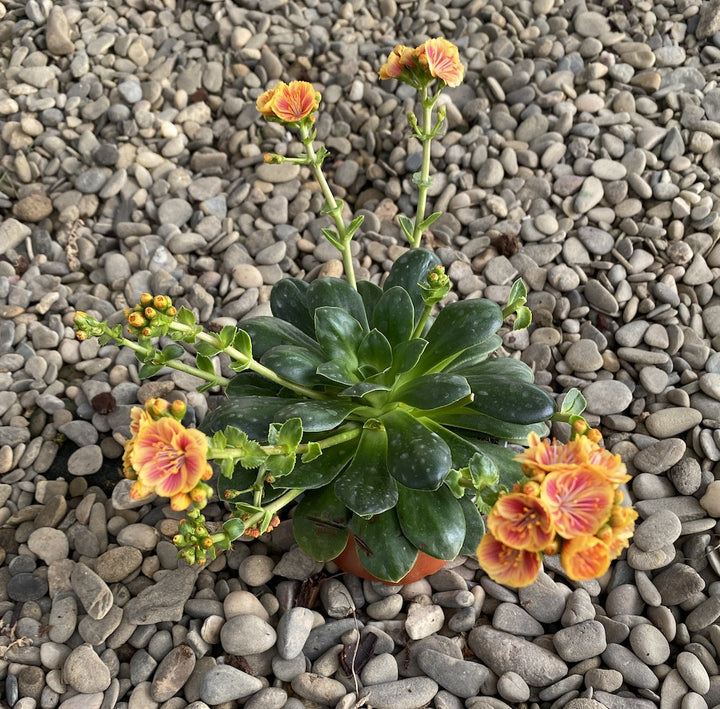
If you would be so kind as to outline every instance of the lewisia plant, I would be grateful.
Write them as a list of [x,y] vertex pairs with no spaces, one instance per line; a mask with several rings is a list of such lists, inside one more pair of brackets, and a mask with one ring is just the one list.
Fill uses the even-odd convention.
[[[520,359],[498,357],[501,328],[527,328],[531,319],[522,280],[513,284],[503,305],[484,299],[457,300],[442,306],[452,286],[436,254],[418,246],[440,213],[426,214],[432,141],[444,125],[445,115],[438,101],[442,89],[459,85],[465,73],[455,44],[438,37],[413,48],[397,45],[380,71],[380,78],[415,87],[423,113],[407,115],[410,129],[423,146],[423,161],[413,180],[418,190],[415,218],[401,215],[397,221],[410,246],[380,282],[356,281],[350,245],[364,218],[346,218],[345,204],[335,197],[322,169],[329,152],[316,142],[315,115],[323,97],[308,81],[279,82],[256,98],[260,115],[298,133],[305,152],[295,157],[266,153],[266,163],[292,162],[311,169],[323,194],[330,224],[321,232],[342,254],[346,278],[282,279],[271,289],[271,316],[256,316],[214,332],[204,330],[192,311],[162,295],[143,294],[139,303],[125,312],[125,324],[110,325],[84,312],[75,315],[78,338],[95,336],[133,349],[141,363],[140,377],[164,374],[170,367],[199,377],[200,391],[223,390],[225,398],[195,430],[184,425],[185,404],[155,399],[133,409],[123,464],[134,498],[167,497],[173,510],[186,510],[174,540],[187,562],[206,563],[237,539],[256,537],[278,526],[283,509],[291,504],[292,529],[298,545],[314,560],[331,561],[349,552],[358,559],[365,577],[402,583],[421,557],[450,561],[459,554],[474,555],[494,580],[516,587],[531,583],[540,569],[543,554],[558,554],[569,579],[584,579],[603,574],[631,536],[635,513],[626,505],[621,486],[627,479],[622,462],[599,446],[599,435],[580,417],[585,403],[578,391],[568,392],[559,411],[548,393],[533,383],[533,372]],[[215,491],[231,512],[222,525],[206,523],[202,510]],[[544,441],[550,420],[569,423],[574,436],[568,444]],[[214,470],[218,473],[215,488],[208,485]]]

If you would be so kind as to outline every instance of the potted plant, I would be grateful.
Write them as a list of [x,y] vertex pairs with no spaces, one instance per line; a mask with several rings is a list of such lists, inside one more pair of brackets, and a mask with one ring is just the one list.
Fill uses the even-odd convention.
[[[498,331],[510,317],[518,329],[531,323],[523,282],[514,283],[505,308],[485,299],[458,300],[440,308],[452,286],[436,255],[420,247],[422,235],[441,214],[424,215],[430,178],[430,145],[445,119],[436,106],[442,88],[459,84],[464,73],[455,45],[437,38],[415,48],[395,47],[379,76],[401,80],[417,88],[423,110],[420,120],[410,113],[409,124],[423,146],[422,168],[413,178],[419,189],[416,219],[400,216],[399,224],[412,247],[397,260],[381,285],[355,279],[349,243],[362,224],[362,216],[347,221],[322,172],[325,147],[315,148],[313,122],[321,97],[308,82],[279,83],[258,98],[257,107],[264,117],[298,130],[305,152],[301,157],[265,156],[267,163],[290,161],[311,167],[320,185],[334,227],[322,231],[342,254],[346,278],[282,279],[271,289],[271,316],[254,317],[215,333],[205,331],[188,308],[177,309],[166,296],[145,294],[126,314],[128,332],[80,312],[74,318],[79,337],[97,336],[132,348],[142,362],[140,377],[151,376],[170,366],[204,379],[203,390],[221,386],[227,398],[203,420],[201,431],[183,426],[183,403],[153,400],[134,412],[124,458],[124,473],[135,480],[131,492],[138,499],[154,493],[169,497],[174,510],[189,510],[174,539],[186,561],[203,563],[242,535],[258,536],[278,524],[280,510],[293,502],[292,527],[297,543],[312,559],[335,562],[363,576],[391,583],[412,581],[460,554],[476,554],[491,575],[513,586],[531,582],[539,569],[541,553],[569,550],[562,559],[572,578],[598,576],[626,543],[632,528],[632,514],[622,514],[622,462],[604,451],[580,415],[584,403],[578,391],[566,396],[560,412],[549,393],[534,384],[532,370],[520,360],[495,356],[502,343]],[[220,468],[217,491],[232,511],[220,530],[211,533],[201,512],[212,492],[210,460]],[[543,441],[550,419],[570,422],[574,438],[567,446]],[[212,358],[225,355],[234,377],[219,375]],[[520,458],[507,444],[523,444],[530,439],[531,449]],[[182,342],[195,348],[195,365],[188,363]],[[173,342],[157,347],[157,338],[168,336]],[[482,517],[489,513],[487,535]]]

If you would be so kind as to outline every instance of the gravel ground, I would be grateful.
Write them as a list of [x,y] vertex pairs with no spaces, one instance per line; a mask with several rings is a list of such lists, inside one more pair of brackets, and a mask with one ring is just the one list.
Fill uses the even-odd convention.
[[[613,0],[595,4],[574,0],[320,1],[46,0],[0,1],[0,706],[27,709],[152,709],[350,707],[462,709],[529,707],[584,709],[701,709],[720,706],[720,556],[716,547],[720,496],[720,312],[718,199],[720,195],[720,1]],[[537,582],[520,593],[495,585],[469,559],[459,558],[431,578],[400,589],[364,582],[313,562],[296,549],[286,522],[265,539],[242,542],[203,571],[178,564],[171,541],[179,517],[160,500],[137,507],[118,473],[131,405],[157,395],[186,399],[200,421],[209,407],[190,377],[173,373],[140,383],[132,355],[73,338],[72,315],[77,308],[107,318],[146,291],[166,293],[213,325],[234,324],[245,316],[267,313],[270,287],[283,276],[337,275],[341,262],[322,238],[322,197],[307,168],[263,165],[262,152],[296,153],[283,128],[258,119],[254,99],[275,80],[308,79],[324,94],[317,135],[332,151],[326,167],[337,194],[366,219],[356,243],[357,275],[378,281],[405,247],[394,216],[413,213],[412,173],[420,167],[421,147],[405,130],[414,91],[377,78],[377,70],[395,43],[414,45],[440,34],[457,43],[467,68],[465,83],[444,93],[449,129],[435,146],[431,208],[445,211],[428,240],[446,266],[459,298],[482,296],[503,304],[514,278],[524,277],[535,320],[529,331],[504,333],[504,349],[536,368],[536,381],[558,395],[577,386],[587,397],[589,417],[628,466],[640,523],[627,555],[597,582],[571,583],[551,558]],[[367,663],[351,665],[357,642]],[[207,516],[220,520],[223,510],[211,503]]]

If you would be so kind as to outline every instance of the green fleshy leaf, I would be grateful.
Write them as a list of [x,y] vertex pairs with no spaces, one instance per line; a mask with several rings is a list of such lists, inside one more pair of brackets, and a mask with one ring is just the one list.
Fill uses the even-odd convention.
[[357,282],[357,291],[360,295],[363,302],[369,327],[373,327],[372,317],[376,306],[382,296],[383,290],[371,281],[362,280]]
[[482,516],[476,506],[468,496],[464,496],[458,500],[464,514],[466,531],[464,541],[459,553],[470,556],[475,555],[478,546],[485,532],[485,528]]
[[359,382],[339,392],[338,396],[344,397],[363,398],[374,399],[373,394],[383,396],[383,403],[387,398],[386,392],[390,392],[390,387],[383,384],[369,381],[367,382]]
[[294,513],[292,525],[295,539],[302,550],[309,556],[318,561],[328,561],[338,556],[346,546],[349,534],[347,527],[350,515],[346,508],[337,498],[332,487],[328,486],[304,494]]
[[342,243],[338,234],[336,231],[329,228],[321,228],[321,232],[323,235],[336,249],[341,250],[342,248]]
[[532,318],[532,314],[529,308],[522,306],[517,309],[516,318],[513,324],[513,330],[515,331],[527,328],[531,324]]
[[421,232],[423,232],[429,228],[438,218],[442,216],[442,212],[435,212],[431,214],[421,222],[420,227]]
[[249,334],[243,330],[233,328],[234,332],[231,344],[233,348],[251,360],[252,357],[252,343]]
[[390,372],[395,376],[410,370],[416,365],[425,349],[427,345],[427,341],[416,337],[415,339],[401,343],[394,348],[393,353],[393,364]]
[[404,215],[397,215],[398,222],[408,241],[412,241],[413,233],[414,229],[414,225],[411,219]]
[[499,307],[491,301],[479,299],[452,302],[440,312],[432,326],[425,335],[428,344],[417,366],[420,373],[446,367],[466,349],[479,344],[492,337],[502,324],[502,313]]
[[426,281],[427,275],[432,269],[441,264],[440,259],[432,252],[425,249],[409,249],[396,260],[383,285],[383,290],[387,291],[393,287],[400,286],[409,294],[413,304],[414,312],[414,322],[412,326],[416,326],[424,310],[423,294],[418,284]]
[[451,467],[451,451],[442,439],[403,409],[395,409],[379,417],[386,429],[388,437],[388,445],[387,466],[390,473],[399,483],[414,489],[433,490],[438,487]]
[[279,421],[285,420],[295,417],[302,421],[302,429],[307,432],[318,432],[329,431],[340,425],[357,406],[355,403],[338,401],[304,401],[291,404],[279,410],[276,415]]
[[215,374],[214,364],[214,360],[209,357],[200,354],[196,354],[196,366],[201,370],[208,373]]
[[357,230],[362,224],[364,221],[364,215],[357,215],[348,225],[346,229],[346,237],[349,241],[354,235]]
[[413,304],[409,294],[402,287],[396,286],[384,291],[374,310],[372,321],[374,326],[383,333],[393,347],[409,340],[412,335],[415,325],[415,314]]
[[548,420],[555,411],[554,399],[545,391],[536,385],[512,377],[476,375],[466,378],[474,394],[474,399],[467,407],[473,410],[513,424],[529,424]]
[[524,304],[527,300],[527,287],[522,279],[517,279],[512,286],[507,301],[507,305],[520,304]]
[[270,348],[282,345],[292,345],[304,348],[322,358],[324,353],[317,342],[296,326],[278,317],[260,316],[243,321],[243,330],[247,332],[251,339],[255,358],[260,359]]
[[456,373],[465,376],[483,372],[477,371],[478,367],[486,362],[489,355],[499,348],[502,344],[502,339],[497,335],[494,334],[483,342],[467,349],[460,355],[447,367],[442,371],[450,373]]
[[421,551],[436,558],[448,560],[454,559],[460,551],[466,536],[465,517],[461,505],[445,484],[435,491],[414,490],[400,485],[397,507],[397,514],[403,534]]
[[313,351],[294,345],[278,345],[266,351],[260,359],[260,363],[267,367],[277,374],[290,381],[307,386],[312,386],[321,382],[316,373],[317,367],[323,362],[323,358]]
[[352,315],[338,307],[330,306],[322,306],[315,309],[315,325],[317,340],[329,360],[344,361],[347,370],[352,372],[357,366],[358,362],[356,353],[365,333],[361,325]]
[[474,368],[472,375],[491,377],[511,377],[530,384],[534,383],[534,374],[531,368],[522,360],[508,357],[498,357],[479,364]]
[[432,416],[435,421],[445,426],[470,430],[490,437],[509,442],[525,444],[530,432],[535,432],[543,438],[547,433],[547,425],[543,422],[526,425],[510,423],[476,411],[468,407],[450,412],[442,412]]
[[163,348],[162,353],[163,361],[167,362],[171,360],[177,360],[181,358],[185,351],[183,347],[178,344],[172,343]]
[[393,507],[398,499],[397,485],[388,472],[386,463],[387,437],[385,429],[368,426],[363,429],[355,455],[347,468],[335,481],[335,491],[338,498],[351,510],[357,514],[365,516],[380,513]]
[[315,314],[318,308],[325,307],[334,307],[343,311],[356,320],[366,332],[369,328],[365,308],[362,298],[356,289],[351,286],[347,281],[335,278],[320,278],[311,283],[307,292],[307,302],[310,312]]
[[435,373],[421,376],[406,383],[393,392],[392,399],[422,410],[433,410],[459,402],[471,394],[471,390],[465,378],[461,376],[442,373]]
[[291,488],[302,489],[313,489],[327,486],[332,482],[346,465],[356,450],[359,438],[324,449],[322,455],[309,461],[298,460],[292,472],[280,481],[283,489]]
[[310,336],[314,336],[314,322],[306,302],[309,284],[301,279],[293,278],[283,278],[273,286],[270,298],[271,310],[274,316],[282,319],[292,324]]
[[244,397],[235,397],[225,401],[207,415],[203,421],[201,429],[208,434],[228,426],[232,426],[246,433],[249,438],[262,442],[266,441],[269,426],[276,420],[277,412],[295,400],[271,396],[248,396]]
[[349,371],[345,362],[336,360],[322,363],[317,369],[317,374],[322,376],[334,383],[345,386],[349,386],[353,384],[357,381],[357,377],[353,372]]
[[373,329],[365,335],[358,348],[357,352],[359,367],[365,376],[384,371],[391,366],[393,358],[392,349],[390,344],[384,335],[378,329]]
[[390,509],[367,520],[354,514],[350,522],[350,528],[356,538],[356,547],[359,560],[366,570],[379,579],[390,582],[397,582],[409,572],[417,558],[418,550],[402,533],[395,509]]
[[195,350],[198,355],[204,356],[209,358],[216,356],[220,352],[219,348],[215,346],[210,343],[204,341],[200,341],[195,344]]
[[176,318],[177,322],[183,325],[192,327],[196,325],[196,319],[192,311],[188,309],[184,306],[181,306],[177,313]]

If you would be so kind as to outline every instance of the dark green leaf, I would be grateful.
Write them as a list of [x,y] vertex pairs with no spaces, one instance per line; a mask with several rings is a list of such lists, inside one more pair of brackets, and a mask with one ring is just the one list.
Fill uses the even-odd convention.
[[245,396],[256,396],[277,395],[280,388],[278,385],[256,373],[247,370],[231,378],[229,385],[226,388],[226,395],[231,398]]
[[456,373],[465,376],[481,372],[476,370],[477,367],[487,361],[487,357],[502,345],[502,339],[497,335],[494,334],[483,342],[467,349],[448,366],[442,371]]
[[481,515],[476,506],[468,496],[465,496],[458,501],[462,509],[465,519],[466,532],[464,541],[459,553],[470,556],[474,555],[485,531],[484,523]]
[[[222,475],[218,477],[217,486],[218,495],[221,500],[229,499],[225,495],[228,490],[232,493],[248,490],[256,480],[257,474],[256,470],[245,468],[240,465],[236,465],[232,471],[231,476]],[[234,500],[249,499],[242,496],[231,498]]]
[[496,377],[511,377],[529,383],[534,383],[534,374],[531,368],[524,362],[518,359],[506,357],[500,357],[488,360],[475,366],[473,370],[472,375]]
[[547,392],[535,385],[512,377],[475,375],[467,378],[475,398],[468,406],[474,410],[514,424],[529,424],[547,420],[552,416],[555,410],[554,400]]
[[449,560],[455,558],[459,553],[466,536],[465,516],[461,506],[446,485],[442,485],[435,491],[414,490],[400,485],[397,507],[397,514],[403,534],[421,551],[436,558]]
[[374,326],[372,322],[372,318],[374,310],[381,297],[383,292],[381,288],[370,281],[362,280],[357,283],[357,290],[361,297],[363,302],[366,314],[366,318],[370,327]]
[[384,291],[374,310],[372,320],[373,326],[382,332],[393,347],[411,338],[415,325],[415,315],[412,301],[408,293],[401,287],[397,286]]
[[351,315],[341,308],[332,306],[323,306],[315,309],[315,327],[317,339],[328,359],[343,361],[347,370],[352,371],[357,367],[357,351],[365,333],[360,323]]
[[282,319],[292,324],[311,337],[314,333],[314,322],[306,303],[307,291],[309,284],[302,280],[294,278],[283,278],[273,286],[270,298],[271,310],[274,316]]
[[313,351],[294,345],[279,345],[268,350],[260,359],[260,363],[267,367],[277,374],[288,380],[307,386],[315,385],[321,381],[316,374],[317,367],[323,362],[323,358],[319,356]]
[[353,514],[350,524],[350,529],[360,543],[356,542],[357,555],[362,565],[374,576],[385,581],[396,582],[403,578],[413,566],[417,558],[418,549],[403,535],[395,509],[390,509],[368,520]]
[[330,401],[305,401],[295,403],[281,409],[277,412],[278,422],[293,417],[298,417],[302,422],[303,431],[316,432],[328,431],[340,425],[358,405],[350,402]]
[[165,362],[175,359],[180,359],[185,352],[184,348],[180,345],[173,343],[163,348],[162,352],[162,356]]
[[388,472],[386,463],[387,439],[385,430],[381,428],[365,427],[363,431],[354,457],[347,468],[338,477],[335,482],[335,491],[337,496],[349,509],[358,514],[366,516],[383,512],[394,506],[398,498],[397,485]]
[[379,383],[371,382],[359,382],[339,392],[338,396],[347,397],[355,397],[372,399],[372,405],[381,405],[374,403],[378,396],[382,397],[382,404],[387,400],[386,392],[390,392],[390,387]]
[[159,364],[145,363],[139,368],[138,375],[140,379],[148,378],[153,376],[162,370],[166,366],[163,364]]
[[257,360],[268,350],[279,345],[293,345],[302,347],[322,357],[323,353],[317,342],[294,325],[280,318],[265,316],[260,316],[243,321],[243,329],[250,335],[254,355]]
[[433,490],[438,487],[451,466],[451,455],[450,450],[443,440],[403,409],[395,409],[379,417],[387,429],[388,441],[388,449],[387,464],[390,474],[399,482],[408,487],[416,489]]
[[324,449],[322,455],[308,462],[296,461],[296,465],[292,472],[280,481],[283,488],[312,489],[326,486],[330,484],[350,460],[356,449],[359,438]]
[[392,373],[396,376],[401,373],[409,371],[419,360],[427,344],[426,340],[418,338],[401,343],[394,348],[393,355],[393,360]]
[[391,366],[393,357],[391,345],[383,334],[378,329],[374,329],[366,334],[359,346],[357,352],[359,367],[363,367],[366,372],[365,376],[384,371]]
[[492,337],[502,324],[502,312],[496,304],[488,300],[473,299],[451,303],[441,311],[430,329],[425,335],[428,344],[417,366],[421,372],[445,367],[466,349],[479,344]]
[[547,434],[547,425],[543,422],[526,425],[516,424],[500,420],[488,415],[475,411],[468,406],[458,411],[439,413],[432,418],[437,422],[446,426],[471,430],[489,437],[509,442],[525,444],[529,433],[534,431],[542,437]]
[[369,328],[365,308],[362,298],[356,289],[351,286],[347,281],[335,278],[320,278],[312,282],[308,288],[307,297],[308,308],[312,314],[319,308],[331,306],[344,311],[355,319],[366,332]]
[[392,400],[401,401],[409,406],[425,410],[431,410],[447,406],[460,401],[471,394],[471,390],[465,378],[461,376],[442,373],[435,373],[421,376],[406,383],[393,392]]
[[357,377],[353,372],[349,371],[345,362],[334,360],[336,361],[324,362],[317,369],[317,374],[322,376],[334,383],[345,386],[349,386],[353,384],[357,381]]
[[318,490],[305,493],[298,505],[293,516],[293,534],[300,548],[309,556],[318,561],[328,561],[338,556],[346,546],[349,534],[347,527],[350,516],[344,505],[336,497],[331,485]]
[[440,260],[433,252],[421,248],[416,249],[410,249],[399,257],[395,262],[383,285],[383,289],[386,291],[395,286],[399,286],[405,289],[411,297],[415,313],[414,326],[416,326],[424,310],[424,304],[421,290],[418,284],[425,282],[428,274],[434,267],[441,264]]
[[235,397],[227,400],[207,415],[203,422],[202,430],[211,433],[230,425],[246,433],[250,438],[261,442],[267,440],[268,428],[276,419],[277,412],[288,405],[293,400],[270,396],[249,396],[245,397]]

